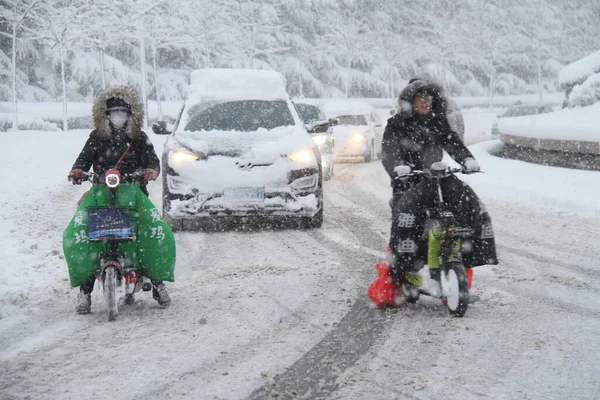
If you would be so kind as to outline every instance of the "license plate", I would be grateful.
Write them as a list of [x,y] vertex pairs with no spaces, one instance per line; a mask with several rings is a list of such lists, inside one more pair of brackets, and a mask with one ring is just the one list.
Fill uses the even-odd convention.
[[264,187],[255,188],[257,187],[252,187],[250,188],[228,188],[223,191],[224,198],[226,201],[239,202],[262,202],[264,199]]

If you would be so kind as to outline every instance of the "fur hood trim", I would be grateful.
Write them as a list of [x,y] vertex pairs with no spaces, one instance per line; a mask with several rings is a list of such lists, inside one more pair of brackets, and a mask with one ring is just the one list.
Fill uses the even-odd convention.
[[119,98],[129,105],[131,109],[131,114],[129,117],[125,131],[126,135],[132,140],[139,139],[144,116],[144,111],[143,106],[137,94],[130,89],[125,87],[114,87],[105,90],[99,93],[94,102],[92,111],[95,129],[97,134],[100,138],[107,139],[112,138],[112,133],[108,117],[106,113],[107,109],[107,100],[114,98]]
[[420,91],[427,91],[433,98],[432,112],[436,115],[445,116],[447,112],[447,102],[445,96],[444,96],[442,87],[435,83],[419,79],[418,79],[404,88],[401,93],[399,99],[399,107],[401,112],[412,114],[412,104],[415,97]]

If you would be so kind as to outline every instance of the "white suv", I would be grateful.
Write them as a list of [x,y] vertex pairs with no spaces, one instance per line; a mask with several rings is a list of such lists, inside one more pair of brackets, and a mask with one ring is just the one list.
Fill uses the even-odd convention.
[[156,134],[170,134],[165,144],[162,161],[163,169],[163,216],[173,229],[222,229],[227,222],[259,222],[272,221],[300,223],[303,227],[320,227],[323,220],[323,203],[322,176],[320,155],[297,113],[286,91],[285,77],[277,72],[261,70],[219,69],[203,69],[192,72],[189,94],[174,127],[173,133],[166,131],[164,123],[152,126]]

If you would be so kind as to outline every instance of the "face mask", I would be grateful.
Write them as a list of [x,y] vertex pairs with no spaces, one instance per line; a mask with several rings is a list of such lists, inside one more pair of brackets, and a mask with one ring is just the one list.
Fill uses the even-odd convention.
[[108,118],[112,125],[115,129],[120,129],[124,127],[129,117],[128,113],[124,111],[112,111],[111,113],[110,111]]

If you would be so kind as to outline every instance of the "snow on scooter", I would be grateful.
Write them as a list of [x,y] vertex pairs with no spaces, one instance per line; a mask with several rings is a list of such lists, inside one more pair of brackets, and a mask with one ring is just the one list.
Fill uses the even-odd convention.
[[73,287],[82,285],[96,277],[103,290],[108,320],[114,320],[118,314],[119,301],[123,295],[125,304],[132,304],[134,300],[134,293],[140,290],[149,291],[152,287],[150,279],[155,280],[174,281],[175,251],[175,243],[173,234],[169,227],[162,219],[159,212],[135,182],[143,178],[143,172],[137,172],[121,175],[117,169],[106,171],[103,182],[99,182],[95,173],[85,173],[81,179],[92,182],[93,186],[79,205],[76,213],[63,234],[63,249],[69,270],[70,280]]
[[401,294],[408,303],[415,303],[421,294],[440,299],[446,303],[449,311],[453,316],[462,317],[468,308],[470,282],[472,278],[472,271],[465,269],[463,262],[463,246],[469,246],[469,239],[473,236],[474,228],[458,226],[455,216],[449,211],[445,205],[440,184],[441,179],[459,172],[465,173],[462,168],[450,168],[443,162],[435,162],[428,171],[420,171],[416,170],[409,174],[413,176],[420,175],[425,179],[431,180],[437,187],[437,193],[435,205],[427,210],[428,219],[425,225],[425,238],[427,246],[425,254],[425,263],[415,267],[413,271],[408,272],[403,276],[401,289],[397,287],[390,274],[389,267],[391,255],[388,248],[386,262],[377,264],[377,271],[379,276],[371,285],[368,290],[368,294],[372,301],[380,308],[397,305],[398,298]]

